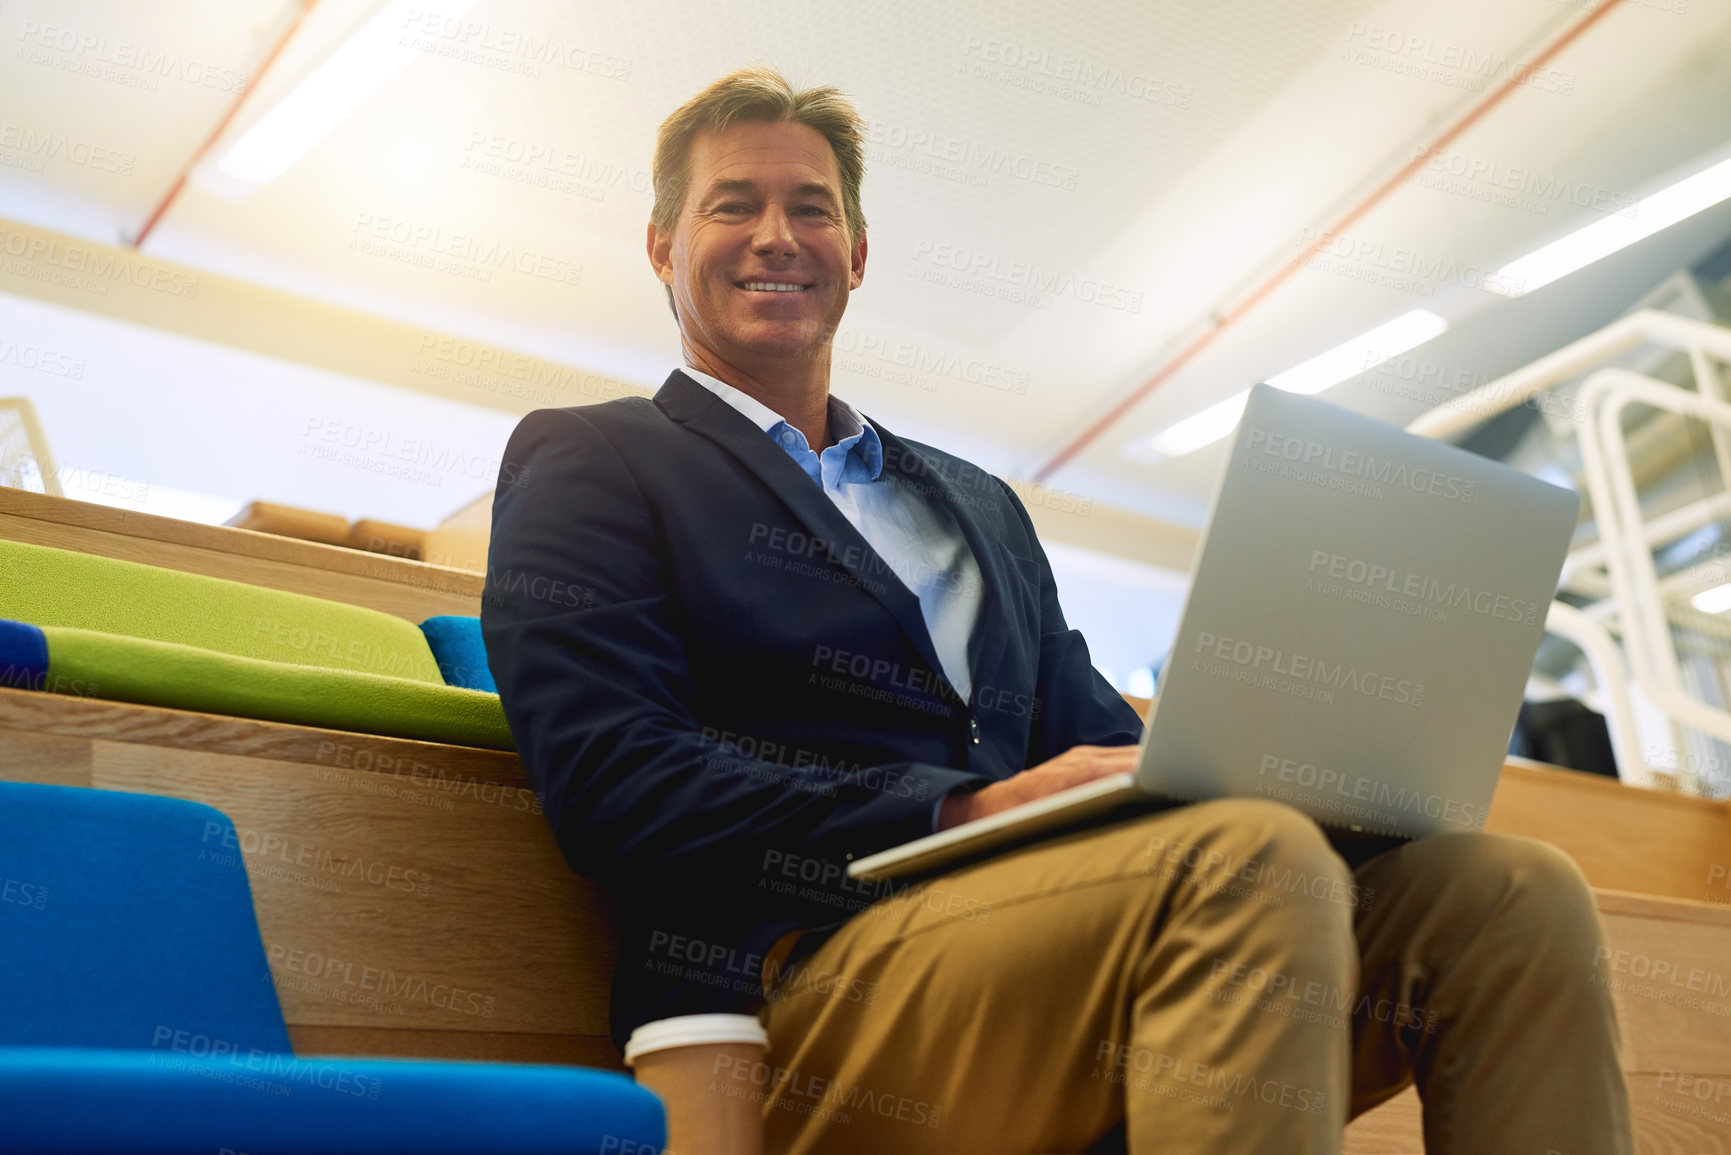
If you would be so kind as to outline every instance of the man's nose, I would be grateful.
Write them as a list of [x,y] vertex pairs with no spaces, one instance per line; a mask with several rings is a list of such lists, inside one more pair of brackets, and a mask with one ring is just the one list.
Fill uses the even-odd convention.
[[761,216],[753,241],[754,251],[762,255],[775,254],[793,254],[797,248],[789,217],[779,205],[772,204],[767,207]]

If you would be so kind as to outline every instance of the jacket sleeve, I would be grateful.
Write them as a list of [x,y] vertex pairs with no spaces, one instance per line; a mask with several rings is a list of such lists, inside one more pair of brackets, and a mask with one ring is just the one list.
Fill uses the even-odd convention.
[[[657,878],[719,881],[749,871],[766,845],[840,861],[932,833],[935,799],[982,776],[914,761],[858,770],[826,780],[823,791],[789,788],[790,768],[742,755],[703,736],[682,622],[707,607],[681,604],[662,518],[638,481],[637,467],[590,418],[576,410],[542,410],[525,417],[509,440],[496,493],[482,625],[489,662],[526,771],[543,795],[557,841],[574,869],[601,881],[643,883]],[[912,797],[867,785],[885,780],[886,769],[927,785]]]
[[1117,746],[1140,742],[1143,726],[1135,710],[1093,665],[1084,635],[1068,626],[1059,603],[1056,584],[1048,558],[1040,544],[1026,509],[1007,484],[1003,490],[1025,529],[1040,571],[1040,636],[1035,698],[1040,710],[1031,728],[1026,766],[1033,767],[1078,745]]

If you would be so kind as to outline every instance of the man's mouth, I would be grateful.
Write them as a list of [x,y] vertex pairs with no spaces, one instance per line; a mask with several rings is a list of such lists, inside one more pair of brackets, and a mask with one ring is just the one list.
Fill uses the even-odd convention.
[[790,293],[808,291],[810,285],[787,282],[767,281],[738,281],[735,286],[748,291]]

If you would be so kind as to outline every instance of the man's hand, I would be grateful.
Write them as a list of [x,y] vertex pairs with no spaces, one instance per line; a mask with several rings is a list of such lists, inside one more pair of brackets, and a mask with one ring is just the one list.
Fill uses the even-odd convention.
[[1111,775],[1131,773],[1135,768],[1139,747],[1134,745],[1107,747],[1083,745],[1075,747],[1052,759],[974,792],[950,794],[940,809],[938,829],[943,830]]

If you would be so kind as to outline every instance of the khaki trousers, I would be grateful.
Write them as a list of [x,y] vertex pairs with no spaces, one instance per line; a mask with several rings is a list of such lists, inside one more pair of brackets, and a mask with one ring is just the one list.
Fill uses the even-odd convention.
[[763,1102],[767,1155],[1122,1151],[1176,1155],[1303,1155],[1339,1152],[1345,1122],[1417,1081],[1429,1155],[1627,1155],[1633,1146],[1609,992],[1589,982],[1602,933],[1586,882],[1569,858],[1545,843],[1499,835],[1448,833],[1382,849],[1353,869],[1310,819],[1277,802],[1233,799],[1171,809],[1057,837],[946,873],[873,903],[816,950],[778,973],[764,1017],[771,1044],[763,1066],[723,1073]]

